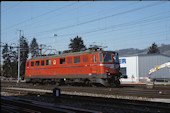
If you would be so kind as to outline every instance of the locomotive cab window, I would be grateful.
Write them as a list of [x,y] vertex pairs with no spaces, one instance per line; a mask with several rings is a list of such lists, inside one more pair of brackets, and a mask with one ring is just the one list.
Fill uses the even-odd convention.
[[60,58],[60,64],[65,64],[65,58]]
[[74,63],[80,63],[80,56],[76,57],[74,57]]
[[34,62],[31,62],[31,66],[34,66]]
[[41,61],[41,66],[44,66],[44,60]]
[[36,61],[36,64],[34,65],[39,66],[39,61]]
[[46,65],[51,65],[51,60],[46,60]]

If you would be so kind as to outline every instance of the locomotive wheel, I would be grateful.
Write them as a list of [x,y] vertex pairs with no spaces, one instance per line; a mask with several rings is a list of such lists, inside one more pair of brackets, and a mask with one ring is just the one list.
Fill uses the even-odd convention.
[[119,79],[114,82],[114,83],[116,87],[120,87],[120,80]]
[[86,79],[85,81],[84,79],[84,86],[91,86],[91,85],[90,81]]
[[97,87],[96,83],[91,83],[92,88],[93,87]]
[[120,83],[119,79],[115,80],[109,80],[109,84],[111,88],[116,87],[120,87]]

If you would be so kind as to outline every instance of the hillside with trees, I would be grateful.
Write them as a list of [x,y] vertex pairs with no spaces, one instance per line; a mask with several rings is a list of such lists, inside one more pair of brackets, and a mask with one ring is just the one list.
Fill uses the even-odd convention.
[[[121,56],[127,56],[141,54],[147,54],[148,51],[150,47],[143,49],[130,48],[124,49],[116,50],[119,54]],[[160,54],[162,54],[170,56],[170,44],[164,45],[166,44],[160,44],[162,45],[156,47],[158,48]]]

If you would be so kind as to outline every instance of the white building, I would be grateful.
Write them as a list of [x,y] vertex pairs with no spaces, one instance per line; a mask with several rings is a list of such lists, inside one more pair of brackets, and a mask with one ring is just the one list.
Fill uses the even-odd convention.
[[[142,82],[146,82],[147,78],[148,78],[148,74],[150,69],[156,67],[154,66],[160,65],[169,61],[170,61],[170,56],[168,56],[160,54],[147,54],[145,55],[139,55],[129,56],[121,57],[119,58],[121,70],[122,74],[127,75],[128,78],[126,79],[122,78],[121,81],[122,82],[132,82],[137,83]],[[151,74],[151,78],[157,81],[159,80],[170,81],[170,72],[168,67],[165,67]]]

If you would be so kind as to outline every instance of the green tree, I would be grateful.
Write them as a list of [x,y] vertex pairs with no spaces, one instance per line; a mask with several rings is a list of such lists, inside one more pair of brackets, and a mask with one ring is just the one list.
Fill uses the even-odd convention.
[[76,36],[78,37],[74,37],[76,38],[69,40],[72,42],[69,44],[69,48],[72,50],[70,51],[77,52],[83,50],[87,49],[86,48],[82,39],[83,38]]
[[158,48],[157,45],[158,44],[153,43],[152,46],[149,47],[147,54],[149,54],[160,53]]
[[9,77],[10,75],[10,63],[11,65],[10,57],[8,44],[5,44],[5,45],[2,51],[2,56],[4,60],[3,63],[3,74],[5,77]]
[[[7,43],[4,47],[2,52],[4,61],[3,64],[3,72],[4,76],[8,77],[12,77],[17,78],[18,72],[18,51],[16,50],[17,48],[10,47],[10,49]],[[25,73],[25,67],[26,61],[28,57],[29,49],[28,43],[25,37],[23,35],[20,40],[20,76],[23,77]]]
[[32,42],[31,40],[30,49],[31,57],[37,57],[35,56],[39,55],[39,46],[36,40],[36,38],[33,38]]

